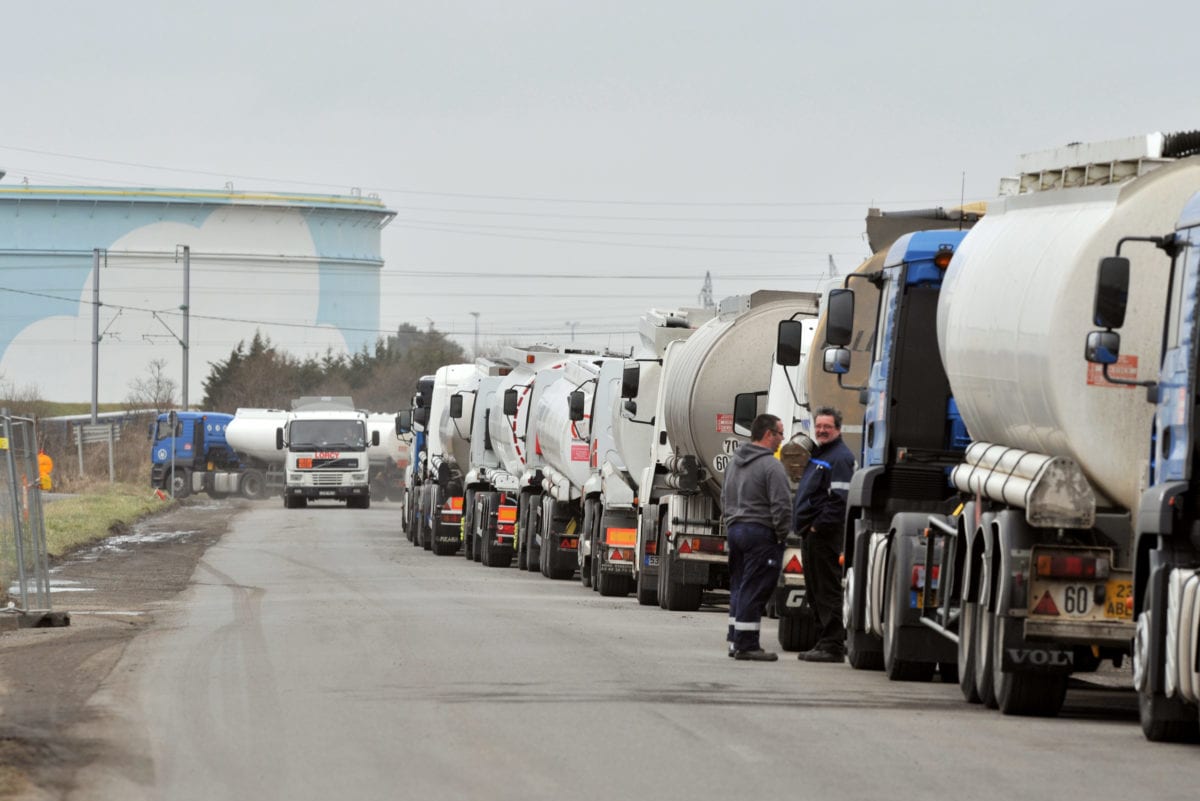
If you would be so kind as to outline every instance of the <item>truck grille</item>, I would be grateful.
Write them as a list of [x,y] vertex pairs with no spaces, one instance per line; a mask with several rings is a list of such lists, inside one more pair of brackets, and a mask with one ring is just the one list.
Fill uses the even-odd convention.
[[343,482],[343,473],[324,473],[315,471],[310,473],[312,486],[341,486]]

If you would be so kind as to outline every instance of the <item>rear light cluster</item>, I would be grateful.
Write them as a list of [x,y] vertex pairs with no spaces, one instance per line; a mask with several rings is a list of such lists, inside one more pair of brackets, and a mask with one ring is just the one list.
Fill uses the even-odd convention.
[[1057,556],[1046,554],[1037,555],[1035,567],[1037,577],[1060,579],[1107,579],[1110,571],[1110,560],[1104,557],[1088,556]]
[[496,532],[497,536],[513,536],[515,533],[515,527],[517,514],[517,510],[516,506],[499,506],[497,513],[497,523]]
[[633,562],[633,553],[632,549],[608,548],[608,562]]
[[726,554],[726,542],[723,538],[705,537],[680,537],[677,542],[677,551],[681,554],[704,553]]
[[[925,576],[926,570],[924,565],[917,565],[912,568],[911,589],[918,590],[925,588]],[[938,589],[940,572],[940,566],[934,565],[932,571],[932,580],[930,588],[934,590]]]
[[463,499],[461,496],[454,496],[448,498],[442,506],[442,518],[453,517],[462,517]]

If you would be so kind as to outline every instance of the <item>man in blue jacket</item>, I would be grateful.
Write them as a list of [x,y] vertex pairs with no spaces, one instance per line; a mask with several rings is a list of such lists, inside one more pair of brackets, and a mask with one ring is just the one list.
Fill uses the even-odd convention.
[[843,550],[846,503],[850,480],[855,467],[855,458],[841,438],[842,414],[834,408],[823,407],[816,410],[814,417],[814,436],[817,446],[799,483],[795,499],[794,516],[796,530],[802,538],[802,554],[808,599],[817,619],[818,641],[813,649],[798,655],[800,660],[816,662],[842,662],[845,657],[845,630],[843,622],[842,575],[840,559]]
[[727,637],[730,642],[730,655],[740,660],[761,661],[777,661],[777,653],[761,649],[760,638],[761,618],[767,601],[778,582],[784,540],[791,530],[791,493],[785,468],[775,455],[784,437],[782,422],[775,415],[764,414],[756,416],[751,425],[751,442],[737,447],[727,468],[722,488],[722,507],[728,542],[730,573],[730,620]]

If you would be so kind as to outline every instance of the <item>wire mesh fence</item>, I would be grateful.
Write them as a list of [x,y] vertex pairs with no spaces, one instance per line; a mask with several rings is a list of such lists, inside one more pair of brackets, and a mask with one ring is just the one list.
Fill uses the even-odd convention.
[[9,415],[8,409],[0,409],[0,598],[6,608],[19,612],[50,611],[49,569],[39,476],[37,434],[34,420]]

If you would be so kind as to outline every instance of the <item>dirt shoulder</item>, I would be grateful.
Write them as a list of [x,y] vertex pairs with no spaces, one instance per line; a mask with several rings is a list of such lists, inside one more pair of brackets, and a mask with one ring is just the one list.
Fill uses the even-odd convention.
[[53,610],[70,612],[71,625],[65,628],[27,629],[0,633],[0,799],[18,798],[45,799],[62,797],[70,787],[76,770],[92,759],[91,744],[67,736],[72,726],[85,720],[88,700],[113,668],[131,639],[152,624],[156,608],[185,588],[200,556],[226,532],[230,520],[247,502],[190,498],[169,510],[58,561],[50,572]]

